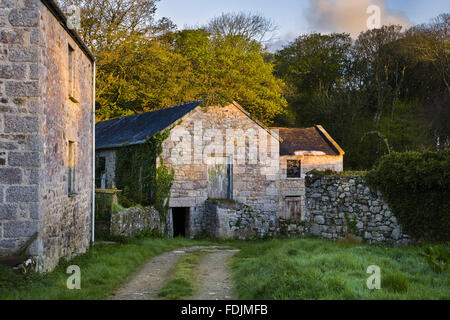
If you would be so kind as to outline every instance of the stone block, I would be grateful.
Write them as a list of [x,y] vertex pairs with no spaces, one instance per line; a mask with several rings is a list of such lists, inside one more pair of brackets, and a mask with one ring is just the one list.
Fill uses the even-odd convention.
[[0,168],[0,183],[3,184],[9,185],[20,184],[22,183],[22,171],[18,168]]
[[[38,132],[39,128],[39,116],[25,116],[5,115],[5,133],[34,133]],[[34,141],[40,138],[33,136],[29,138]]]
[[15,46],[10,49],[9,54],[9,60],[12,62],[32,62],[34,63],[39,62],[39,53],[40,51],[38,47],[20,46]]
[[1,30],[0,33],[0,43],[11,44],[23,44],[24,42],[24,31],[22,30]]
[[8,163],[10,166],[25,167],[39,167],[40,165],[40,153],[38,152],[10,152],[8,159]]
[[0,204],[0,220],[12,220],[16,218],[17,212],[17,205],[11,204]]
[[38,26],[40,17],[39,11],[32,9],[13,9],[10,13],[8,19],[11,25],[17,27],[34,27]]
[[39,83],[38,81],[8,81],[5,85],[5,93],[7,96],[16,97],[35,97],[39,96],[40,92]]
[[8,221],[10,222],[5,222],[3,227],[4,231],[3,233],[5,238],[31,237],[35,232],[38,232],[39,228],[39,223],[36,221]]
[[9,79],[22,80],[25,78],[26,74],[26,69],[27,69],[26,65],[0,65],[0,78],[5,79]]
[[11,203],[34,202],[40,201],[39,200],[39,190],[37,186],[31,186],[33,187],[25,186],[10,186],[6,191],[6,202]]

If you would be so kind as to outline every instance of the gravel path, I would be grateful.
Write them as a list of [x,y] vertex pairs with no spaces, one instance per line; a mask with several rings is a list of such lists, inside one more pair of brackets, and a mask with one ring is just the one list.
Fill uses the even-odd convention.
[[213,246],[197,246],[193,247],[183,248],[164,253],[150,260],[136,273],[128,280],[120,286],[110,298],[113,300],[158,300],[158,294],[166,281],[170,278],[172,270],[183,255],[200,250],[214,250],[203,257],[200,262],[195,271],[198,291],[191,299],[231,299],[233,289],[227,261],[236,251],[232,250],[220,250],[221,247]]
[[235,295],[230,271],[229,260],[239,250],[216,250],[203,256],[194,271],[196,278],[195,286],[196,290],[195,294],[188,299],[197,300],[227,300],[236,299]]

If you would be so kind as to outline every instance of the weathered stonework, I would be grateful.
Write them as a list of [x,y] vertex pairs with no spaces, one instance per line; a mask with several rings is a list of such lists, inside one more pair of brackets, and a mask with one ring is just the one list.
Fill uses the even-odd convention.
[[263,238],[267,237],[270,238],[276,235],[278,230],[277,226],[278,222],[278,218],[274,215],[260,212],[256,212],[250,207],[238,202],[220,201],[207,201],[205,205],[206,209],[202,226],[205,233],[212,237],[223,239],[240,239],[242,240],[254,237]]
[[309,174],[306,179],[306,202],[305,233],[328,239],[344,239],[349,232],[370,244],[404,245],[408,243],[408,236],[402,232],[401,228],[391,211],[388,204],[384,201],[382,194],[373,190],[367,186],[363,178],[359,176],[347,176],[335,175],[319,177]]
[[144,230],[157,231],[163,234],[168,234],[168,219],[162,219],[158,211],[152,207],[145,208],[132,208],[111,214],[111,234],[117,236],[134,237]]
[[[11,255],[37,231],[39,236],[29,249],[28,254],[33,255],[37,262],[37,268],[42,271],[54,268],[61,257],[70,258],[75,255],[86,251],[90,243],[92,191],[92,134],[93,116],[92,112],[93,96],[93,62],[50,10],[41,0],[1,0],[0,8],[0,205],[0,255]],[[68,194],[68,144],[70,140],[76,144],[74,194]],[[78,102],[69,99],[68,76],[68,45],[74,49],[74,94]]]
[[[223,107],[200,107],[195,109],[183,118],[172,131],[168,139],[163,142],[163,152],[160,157],[168,168],[175,168],[174,184],[171,191],[170,208],[187,207],[191,208],[189,237],[194,237],[202,232],[202,222],[206,213],[205,208],[205,202],[208,198],[208,165],[205,158],[220,155],[230,157],[232,166],[232,199],[251,207],[254,211],[271,220],[276,220],[279,213],[279,143],[276,137],[265,130],[234,105]],[[249,157],[258,155],[258,149],[260,154],[264,154],[267,158],[251,162]],[[246,142],[245,132],[259,133]],[[245,152],[236,152],[237,147],[245,148]],[[265,141],[252,140],[256,136]],[[183,154],[183,150],[191,151]]]

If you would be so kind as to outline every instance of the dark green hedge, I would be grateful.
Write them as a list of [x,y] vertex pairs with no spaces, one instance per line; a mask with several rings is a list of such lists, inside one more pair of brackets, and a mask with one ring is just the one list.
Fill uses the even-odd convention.
[[421,153],[415,152],[393,153],[382,158],[366,176],[366,180],[369,185],[381,191],[398,220],[404,231],[414,239],[425,241],[450,241],[450,149],[439,152],[429,152]]

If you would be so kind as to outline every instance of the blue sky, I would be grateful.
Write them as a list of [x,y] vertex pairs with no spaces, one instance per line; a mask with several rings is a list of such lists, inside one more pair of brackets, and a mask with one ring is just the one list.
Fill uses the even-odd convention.
[[[320,30],[321,27],[317,25],[312,26],[308,20],[307,15],[311,6],[310,0],[231,0],[224,1],[214,0],[160,0],[158,3],[157,17],[169,17],[181,28],[188,26],[197,26],[205,24],[209,19],[224,12],[250,11],[260,13],[266,17],[272,19],[279,28],[275,37],[281,40],[290,40],[294,38],[299,34],[311,31],[319,31],[326,32],[330,30]],[[430,19],[443,12],[450,12],[450,0],[444,0],[345,0],[311,0],[312,1],[335,1],[347,2],[358,1],[358,5],[362,2],[369,2],[382,1],[387,5],[387,9],[390,14],[399,14],[407,17],[411,23],[420,23],[429,22]],[[331,30],[339,32],[340,30]]]

